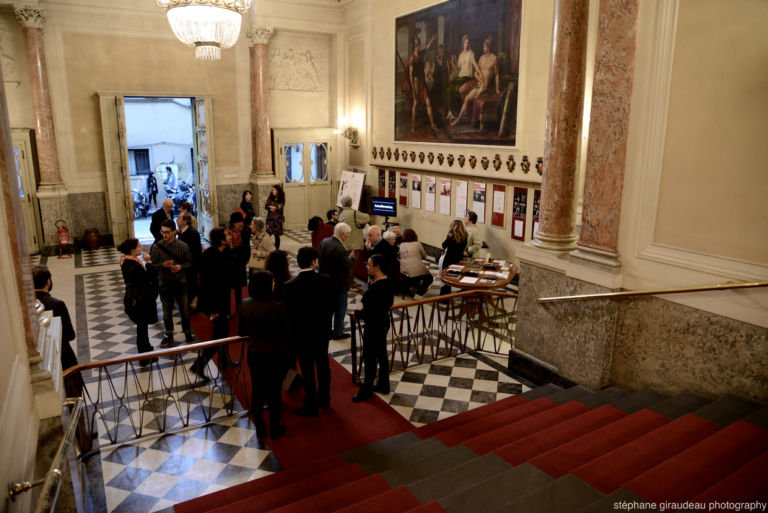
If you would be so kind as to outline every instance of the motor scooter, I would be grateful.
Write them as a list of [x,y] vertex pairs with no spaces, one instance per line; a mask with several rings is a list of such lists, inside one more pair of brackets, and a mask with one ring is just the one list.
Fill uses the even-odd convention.
[[147,216],[149,208],[148,199],[145,193],[136,189],[132,189],[133,211],[135,219],[139,219],[143,218]]

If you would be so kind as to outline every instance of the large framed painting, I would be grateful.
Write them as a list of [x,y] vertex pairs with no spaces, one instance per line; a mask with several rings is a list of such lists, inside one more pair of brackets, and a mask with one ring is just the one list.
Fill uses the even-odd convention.
[[395,137],[396,141],[513,146],[516,141],[518,88],[521,24],[521,0],[452,0],[396,18],[395,53]]

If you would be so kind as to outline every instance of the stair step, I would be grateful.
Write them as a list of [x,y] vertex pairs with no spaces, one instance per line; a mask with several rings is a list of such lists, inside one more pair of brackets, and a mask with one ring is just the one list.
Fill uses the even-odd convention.
[[641,410],[641,411],[626,417],[595,431],[531,459],[530,462],[554,477],[559,478],[579,466],[627,443],[636,438],[669,422],[665,417],[649,410]]
[[629,391],[614,387],[608,387],[594,393],[592,396],[588,396],[580,400],[581,403],[591,408],[596,408],[608,404],[626,397],[629,395]]
[[338,510],[336,513],[403,513],[420,505],[419,501],[404,487],[400,487],[371,497]]
[[697,495],[760,455],[768,449],[768,431],[745,421],[737,421],[633,479],[623,486],[650,501],[684,501]]
[[534,490],[523,496],[492,511],[494,513],[571,513],[596,501],[601,498],[602,494],[572,474],[569,474],[547,485]]
[[378,474],[360,479],[291,503],[275,509],[269,510],[273,513],[330,513],[344,507],[354,504],[390,490],[389,485]]
[[768,430],[768,406],[765,406],[746,417],[744,420],[760,427]]
[[690,414],[673,421],[587,463],[572,470],[572,473],[604,493],[611,493],[636,476],[640,474],[718,431],[719,427],[694,415]]
[[[736,502],[741,503],[768,498],[768,452],[763,452],[762,454],[738,469],[694,498],[693,502]],[[716,508],[709,511],[722,511]]]
[[625,412],[611,406],[607,405],[600,408],[588,411],[583,414],[541,431],[503,446],[496,450],[495,453],[512,465],[518,465],[537,455],[541,454],[628,416]]
[[649,504],[646,500],[642,498],[630,491],[624,488],[619,488],[610,494],[602,497],[592,503],[577,511],[577,513],[615,513],[622,510],[616,508],[616,503],[639,504]]
[[484,480],[509,469],[510,465],[494,454],[486,454],[470,461],[413,483],[409,484],[408,488],[412,494],[418,498],[420,502],[424,503],[441,498],[474,485]]
[[556,406],[556,403],[546,398],[536,399],[536,400],[518,405],[512,408],[474,421],[467,424],[461,425],[437,435],[435,437],[448,446],[453,446],[466,440],[516,421],[536,413]]
[[523,464],[491,477],[473,486],[438,500],[441,506],[450,513],[472,513],[492,510],[516,499],[533,490],[553,482],[552,478],[545,473],[530,464]]
[[406,511],[408,513],[447,513],[435,500],[430,502]]
[[571,401],[581,401],[589,397],[593,396],[595,392],[585,387],[577,385],[550,395],[546,397],[557,404],[564,404]]
[[666,417],[670,419],[675,419],[692,412],[710,403],[710,399],[691,392],[684,392],[653,405],[648,409]]
[[546,384],[536,388],[530,390],[520,395],[527,400],[531,401],[557,393],[563,390],[563,388],[559,386],[552,383],[546,383]]
[[478,456],[463,445],[458,445],[430,455],[425,458],[413,463],[394,468],[381,474],[384,479],[393,487],[402,486],[425,478],[444,470],[469,461]]
[[608,403],[619,409],[631,414],[644,409],[649,408],[653,405],[666,400],[669,399],[669,395],[657,391],[652,389],[648,389],[633,393],[621,399]]
[[470,422],[513,407],[527,401],[522,395],[515,395],[504,399],[487,404],[460,414],[455,415],[420,427],[412,431],[423,440],[437,434]]
[[429,438],[387,453],[379,454],[377,459],[367,459],[357,462],[368,474],[380,473],[400,466],[405,465],[419,461],[435,453],[445,450],[446,446],[440,441],[435,438]]
[[367,477],[362,468],[356,464],[350,464],[343,467],[339,467],[286,485],[246,497],[242,497],[236,502],[228,503],[210,511],[216,513],[239,513],[266,512],[314,495],[336,487],[348,482]]
[[362,461],[368,461],[375,460],[379,455],[388,453],[394,450],[398,450],[410,444],[414,444],[422,440],[412,432],[408,431],[348,451],[339,454],[343,460],[348,463],[358,463]]
[[571,402],[553,407],[520,420],[466,441],[462,444],[477,454],[484,454],[502,446],[511,441],[519,439],[535,433],[587,412],[591,409],[576,401]]
[[694,411],[693,414],[714,424],[724,427],[729,425],[750,415],[759,409],[762,405],[734,395],[729,395],[704,406]]
[[194,499],[173,505],[176,511],[178,513],[195,513],[201,510],[202,505],[208,510],[240,500],[244,497],[255,495],[271,489],[278,488],[339,467],[346,466],[345,462],[337,455],[315,459],[303,465],[284,470],[270,475],[234,486],[206,495],[205,505],[201,504],[200,499]]

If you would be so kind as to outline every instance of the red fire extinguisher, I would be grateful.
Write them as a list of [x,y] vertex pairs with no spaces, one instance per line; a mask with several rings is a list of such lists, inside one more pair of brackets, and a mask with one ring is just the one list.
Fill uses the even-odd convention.
[[59,241],[59,255],[58,259],[65,259],[72,258],[71,254],[64,255],[63,253],[64,249],[71,241],[69,228],[64,220],[60,219],[55,222],[57,230]]

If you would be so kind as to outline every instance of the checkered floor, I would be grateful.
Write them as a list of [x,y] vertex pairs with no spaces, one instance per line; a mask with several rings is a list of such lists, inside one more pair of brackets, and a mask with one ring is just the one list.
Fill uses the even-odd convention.
[[[211,426],[148,439],[134,444],[104,449],[84,462],[92,493],[87,499],[95,511],[121,511],[142,512],[159,511],[179,502],[278,471],[282,469],[267,445],[260,449],[253,425],[247,417],[227,417],[216,420]],[[416,427],[528,390],[528,386],[517,380],[506,368],[506,358],[485,353],[473,353],[412,367],[391,375],[391,395],[379,395]],[[135,326],[123,312],[124,285],[119,267],[119,253],[111,247],[77,254],[74,261],[78,308],[78,344],[77,350],[80,361],[100,360],[126,354],[135,354]],[[288,252],[291,274],[298,272],[295,258],[297,248],[311,243],[311,234],[304,229],[284,233],[281,248]],[[331,341],[331,356],[351,371],[350,340]],[[356,291],[349,294],[349,310],[358,308],[365,284],[358,281]],[[162,321],[150,327],[150,342],[157,348],[164,332]],[[440,282],[437,278],[426,295],[439,295]],[[177,342],[183,341],[177,311],[175,321]],[[431,259],[428,267],[437,276],[437,264]],[[160,361],[164,373],[170,372],[170,363]],[[103,428],[99,434],[102,444],[108,440]],[[95,378],[86,376],[87,386],[93,387]],[[179,423],[179,419],[168,418],[169,424]],[[162,312],[158,301],[158,315],[162,320]]]

